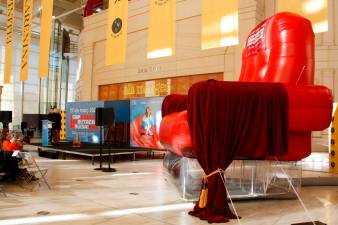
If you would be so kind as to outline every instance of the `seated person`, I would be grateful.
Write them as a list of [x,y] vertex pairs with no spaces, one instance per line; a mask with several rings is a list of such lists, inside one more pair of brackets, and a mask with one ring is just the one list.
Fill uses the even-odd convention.
[[[12,139],[8,131],[6,133],[2,135],[2,139],[4,139],[2,143],[2,150],[0,160],[2,165],[0,171],[6,173],[5,180],[8,179],[15,181],[16,177],[20,173],[24,174],[29,172],[25,169],[20,169],[19,166],[23,159],[15,157],[12,155],[14,151],[19,150],[21,151],[24,144],[26,144],[27,139],[26,141],[24,138],[21,142],[21,140],[16,133],[14,133]],[[32,176],[31,180],[37,180],[37,178],[33,177]]]
[[15,142],[11,142],[11,138],[9,133],[7,132],[1,136],[3,140],[2,144],[1,161],[2,166],[1,170],[7,175],[3,178],[5,179],[9,179],[8,178],[13,181],[15,180],[17,175],[18,175],[20,170],[18,165],[19,161],[18,159],[12,156],[14,150],[20,150],[22,146],[21,146],[17,143],[17,139]]
[[20,148],[18,149],[16,150],[22,150],[23,145],[23,141],[22,137],[18,137],[20,136],[16,133],[14,133],[13,136],[10,141],[11,141],[11,143],[15,144]]
[[22,148],[21,140],[20,142],[16,135],[12,137],[14,138],[12,140],[11,137],[9,133],[7,132],[5,136],[5,138],[3,142],[2,143],[2,149],[5,151],[10,151],[21,150]]

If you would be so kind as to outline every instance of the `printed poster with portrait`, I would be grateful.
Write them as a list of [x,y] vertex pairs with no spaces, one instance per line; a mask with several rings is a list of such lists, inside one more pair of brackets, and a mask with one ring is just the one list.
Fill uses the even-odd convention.
[[161,113],[161,108],[164,97],[155,97],[153,98],[148,98],[136,99],[130,100],[130,122],[131,120],[130,129],[130,145],[134,147],[141,147],[153,149],[164,149],[159,140],[159,133],[160,123],[162,118]]

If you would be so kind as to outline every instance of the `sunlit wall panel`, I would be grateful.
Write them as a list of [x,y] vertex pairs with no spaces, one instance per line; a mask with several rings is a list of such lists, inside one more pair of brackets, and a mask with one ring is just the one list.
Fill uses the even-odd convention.
[[328,31],[328,0],[277,0],[277,11],[280,12],[293,12],[298,14],[310,20],[312,24],[315,33],[326,32]]
[[238,0],[202,0],[202,42],[201,47],[203,50],[208,49],[234,45],[238,45]]
[[168,56],[175,55],[175,46],[176,24],[176,0],[150,0],[149,24],[148,31],[148,38],[147,57],[148,59],[164,57]]

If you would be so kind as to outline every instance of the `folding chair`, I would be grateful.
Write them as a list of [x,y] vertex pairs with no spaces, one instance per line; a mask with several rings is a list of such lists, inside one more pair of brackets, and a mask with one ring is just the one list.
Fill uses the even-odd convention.
[[40,182],[41,178],[50,190],[51,188],[45,176],[48,170],[47,168],[39,167],[31,153],[27,152],[17,152],[17,157],[22,159],[23,160],[19,163],[19,167],[22,171],[21,175],[22,177],[24,182],[28,184],[34,181],[37,181],[38,185],[41,186]]

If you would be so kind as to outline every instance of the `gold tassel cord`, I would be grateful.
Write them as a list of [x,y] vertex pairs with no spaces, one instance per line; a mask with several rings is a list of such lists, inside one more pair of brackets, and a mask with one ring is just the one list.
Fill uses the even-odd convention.
[[202,190],[201,191],[199,201],[199,208],[204,208],[206,205],[207,201],[208,189],[208,185],[207,180],[206,180],[203,178]]
[[218,168],[218,169],[207,175],[204,175],[203,180],[202,189],[200,194],[199,203],[199,208],[205,208],[207,204],[208,194],[208,178],[218,173],[221,174],[225,172],[223,169]]

